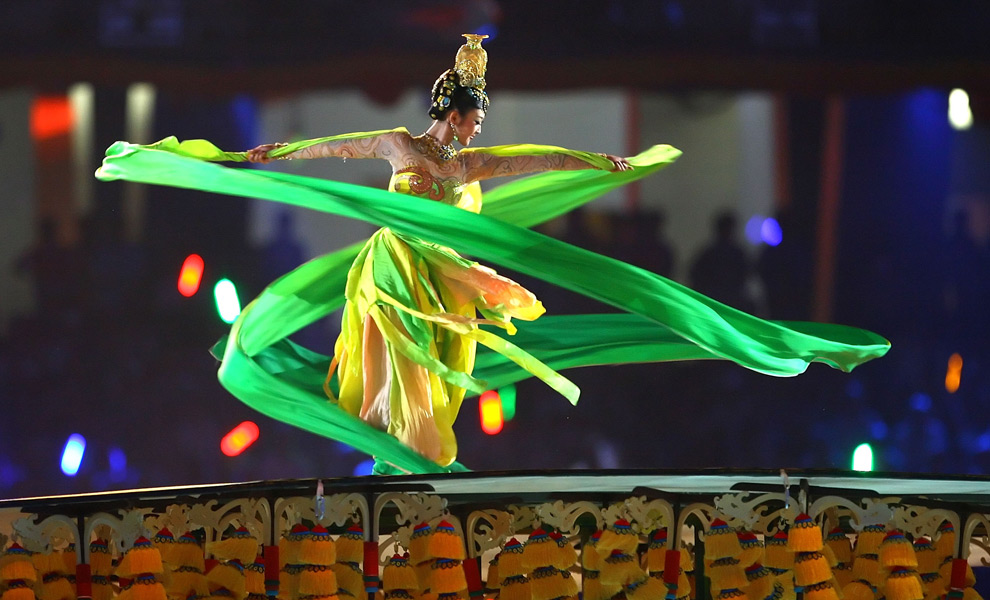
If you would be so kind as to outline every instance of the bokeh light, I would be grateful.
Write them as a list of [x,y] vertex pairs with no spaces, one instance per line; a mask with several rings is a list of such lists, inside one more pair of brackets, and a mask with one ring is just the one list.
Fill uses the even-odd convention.
[[501,399],[503,417],[504,421],[510,421],[515,417],[516,411],[517,390],[515,384],[509,384],[509,385],[499,388],[498,393]]
[[230,280],[225,278],[220,280],[214,287],[214,296],[218,313],[221,319],[226,323],[230,324],[234,322],[241,312],[241,308],[236,288]]
[[373,474],[374,465],[375,463],[374,459],[368,459],[363,461],[362,461],[355,466],[353,470],[353,476],[369,476]]
[[782,241],[783,236],[781,228],[777,220],[769,216],[768,218],[764,219],[760,228],[760,237],[763,242],[771,246],[778,246]]
[[39,96],[32,102],[30,120],[30,129],[32,137],[36,140],[42,140],[67,134],[71,131],[74,124],[74,116],[68,96]]
[[867,443],[861,443],[854,451],[852,461],[852,469],[856,471],[872,471],[874,467],[874,455],[872,447]]
[[763,215],[754,215],[748,220],[744,229],[745,236],[750,243],[754,245],[759,245],[762,241],[761,234],[761,230],[764,219]]
[[204,269],[204,262],[201,256],[197,254],[190,254],[184,261],[181,268],[177,286],[180,294],[185,297],[190,297],[196,294],[200,286]]
[[496,435],[502,431],[504,424],[504,419],[501,399],[496,391],[490,390],[481,394],[479,398],[479,409],[481,424],[481,428],[487,435]]
[[745,236],[750,243],[754,245],[766,244],[772,246],[778,246],[782,241],[783,234],[781,227],[776,219],[757,214],[753,216],[748,220],[744,229]]
[[951,394],[957,392],[961,384],[961,373],[963,362],[961,355],[954,353],[949,357],[945,378],[945,388],[947,392]]
[[73,433],[69,437],[65,444],[61,458],[60,467],[62,472],[68,476],[75,476],[78,472],[85,452],[86,444],[86,440],[81,434]]
[[251,421],[244,421],[235,427],[222,438],[220,446],[224,455],[232,457],[240,454],[254,443],[258,439],[260,432],[258,425]]
[[973,115],[970,106],[969,96],[964,90],[956,88],[952,90],[949,95],[948,104],[948,118],[952,127],[957,130],[966,130],[971,128],[973,124]]

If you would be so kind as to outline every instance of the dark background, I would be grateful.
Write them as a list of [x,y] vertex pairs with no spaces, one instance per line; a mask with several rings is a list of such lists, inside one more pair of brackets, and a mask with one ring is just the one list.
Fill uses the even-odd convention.
[[[39,94],[63,94],[70,83],[87,80],[96,86],[98,148],[123,137],[124,88],[136,80],[155,84],[159,93],[152,136],[202,137],[235,149],[256,142],[243,114],[258,100],[315,89],[359,86],[374,102],[388,102],[409,86],[426,86],[464,31],[490,31],[500,64],[488,77],[491,88],[525,90],[608,88],[688,94],[695,90],[773,92],[783,107],[790,211],[779,216],[786,242],[759,251],[752,267],[770,291],[770,318],[810,319],[827,106],[838,98],[845,110],[842,182],[831,320],[874,330],[893,340],[890,355],[845,375],[818,364],[796,379],[767,378],[726,363],[635,365],[569,371],[585,393],[576,409],[532,382],[520,383],[518,416],[496,437],[478,431],[476,403],[466,402],[458,426],[462,462],[475,469],[597,467],[846,467],[857,443],[872,443],[879,469],[980,474],[990,469],[987,286],[990,251],[973,212],[955,213],[950,197],[964,194],[983,207],[990,192],[987,95],[990,90],[990,6],[983,2],[922,2],[759,0],[308,2],[8,0],[0,5],[0,89],[26,87]],[[36,245],[32,276],[38,302],[34,313],[16,320],[0,340],[0,497],[144,486],[352,474],[366,459],[348,448],[266,419],[246,408],[218,386],[208,347],[226,331],[208,299],[182,303],[174,291],[175,269],[195,241],[210,268],[209,277],[236,279],[245,303],[272,278],[260,267],[273,257],[248,243],[246,202],[165,188],[150,188],[141,243],[124,242],[121,233],[122,186],[98,185],[93,210],[79,218],[76,240]],[[597,245],[569,228],[569,241],[650,266],[661,264],[664,249],[636,236],[637,246]],[[227,458],[216,449],[222,435],[243,418],[258,421],[262,437],[240,457]],[[976,124],[967,132],[954,132],[945,118],[947,92],[956,86],[970,92]],[[83,432],[89,443],[79,474],[68,478],[57,467],[66,437]],[[520,281],[567,312],[602,309],[522,277]],[[955,394],[944,389],[947,359],[955,351],[964,357],[962,385]],[[610,223],[616,230],[647,216],[627,213]],[[326,352],[331,339],[312,342]]]

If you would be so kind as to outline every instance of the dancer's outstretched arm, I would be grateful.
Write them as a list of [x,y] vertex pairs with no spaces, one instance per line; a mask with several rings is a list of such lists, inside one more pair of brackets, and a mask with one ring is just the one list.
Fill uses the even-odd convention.
[[[497,177],[539,172],[562,170],[576,170],[598,168],[587,161],[563,152],[554,152],[535,154],[508,155],[487,151],[484,147],[476,150],[463,151],[461,155],[466,175],[466,182],[479,181]],[[605,154],[600,154],[613,164],[612,171],[625,171],[633,168],[624,158]]]
[[395,153],[397,140],[404,135],[409,136],[397,131],[388,131],[380,134],[368,137],[358,137],[347,139],[340,139],[324,142],[303,148],[284,156],[276,158],[269,156],[269,152],[287,144],[263,144],[247,151],[247,161],[265,164],[278,159],[306,159],[331,157],[352,158],[367,158],[388,159]]

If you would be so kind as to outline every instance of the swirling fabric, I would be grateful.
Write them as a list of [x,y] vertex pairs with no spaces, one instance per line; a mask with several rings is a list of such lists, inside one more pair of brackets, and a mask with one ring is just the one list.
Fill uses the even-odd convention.
[[[655,146],[628,161],[636,168],[619,173],[593,169],[544,173],[513,181],[486,193],[481,214],[410,196],[397,203],[391,192],[356,185],[256,169],[228,168],[209,161],[244,161],[244,153],[225,153],[203,139],[181,143],[171,137],[149,147],[119,142],[110,147],[97,177],[173,186],[281,202],[370,222],[404,235],[432,241],[485,261],[535,277],[620,308],[626,314],[547,316],[518,325],[518,334],[483,330],[491,343],[515,345],[551,369],[600,364],[724,358],[761,373],[789,377],[803,372],[811,362],[821,362],[845,371],[888,352],[890,342],[872,332],[840,325],[767,321],[722,304],[662,276],[531,231],[527,228],[565,213],[618,187],[650,174],[674,161],[681,152],[668,146]],[[244,309],[228,336],[213,349],[222,359],[219,381],[243,402],[269,416],[353,446],[402,471],[419,473],[463,470],[458,463],[442,467],[330,402],[322,389],[330,359],[287,340],[287,336],[343,305],[346,274],[363,243],[312,260],[275,281]],[[490,389],[531,376],[507,354],[481,349],[472,376]],[[596,155],[528,144],[471,150],[508,155],[566,152],[594,164],[605,160]],[[287,154],[306,146],[343,137],[335,136],[291,144],[272,154]],[[369,136],[378,131],[347,136]]]

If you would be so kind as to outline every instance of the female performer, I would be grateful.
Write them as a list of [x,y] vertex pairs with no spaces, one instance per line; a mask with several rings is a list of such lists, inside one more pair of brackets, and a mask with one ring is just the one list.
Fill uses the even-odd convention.
[[[385,226],[359,249],[349,247],[310,261],[272,283],[243,312],[213,353],[222,358],[219,381],[243,402],[272,417],[349,444],[377,457],[376,472],[428,472],[458,470],[452,425],[467,390],[477,393],[533,375],[575,403],[580,390],[553,369],[600,364],[724,358],[763,373],[788,377],[802,372],[814,361],[847,371],[887,352],[890,343],[876,334],[840,325],[765,321],[727,306],[648,271],[574,247],[526,229],[668,165],[681,153],[670,146],[656,146],[630,159],[528,144],[469,149],[489,108],[484,79],[487,58],[479,37],[469,35],[454,64],[434,85],[430,129],[416,137],[403,129],[342,135],[288,144],[266,144],[245,152],[224,152],[206,141],[166,139],[147,147],[119,142],[110,147],[96,177],[169,185],[296,204]],[[383,158],[394,169],[388,191],[268,171],[225,168],[210,162],[326,157]],[[532,322],[545,311],[537,299],[518,284],[456,253],[452,248],[542,279],[622,309],[626,314],[547,316],[516,330],[511,318]],[[291,343],[287,335],[344,305],[342,328],[332,360]],[[539,173],[490,190],[482,207],[479,180],[528,172]],[[481,325],[504,329],[506,337]],[[408,195],[404,202],[389,191]]]
[[[329,384],[325,390],[344,410],[387,432],[443,467],[453,462],[457,451],[452,426],[466,391],[465,382],[472,374],[479,324],[493,325],[512,331],[511,317],[531,322],[545,312],[542,305],[528,290],[488,268],[463,258],[450,249],[384,228],[375,233],[364,246],[348,274],[342,330],[336,343],[330,376],[337,370],[339,393],[335,399]],[[468,41],[458,53],[455,66],[441,75],[432,87],[431,126],[421,135],[413,136],[403,129],[355,139],[328,141],[280,157],[290,159],[331,157],[384,159],[393,167],[390,191],[413,195],[479,213],[482,201],[473,183],[495,177],[554,170],[594,169],[594,165],[568,154],[502,156],[485,151],[457,152],[455,142],[466,148],[481,131],[490,103],[485,88],[486,53],[479,44],[487,36],[467,35]],[[278,144],[264,144],[248,151],[248,161],[267,163]],[[604,154],[618,172],[632,168],[625,159]]]

